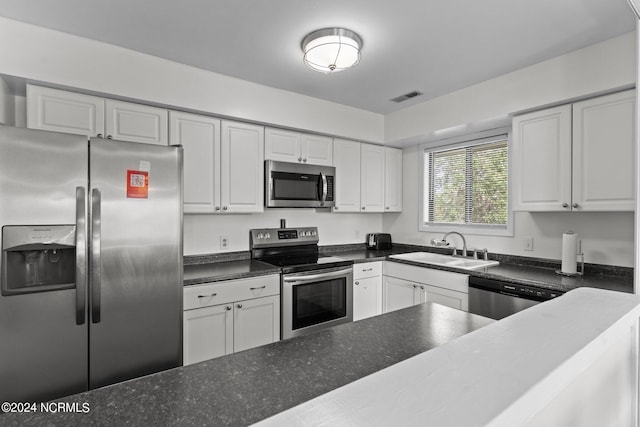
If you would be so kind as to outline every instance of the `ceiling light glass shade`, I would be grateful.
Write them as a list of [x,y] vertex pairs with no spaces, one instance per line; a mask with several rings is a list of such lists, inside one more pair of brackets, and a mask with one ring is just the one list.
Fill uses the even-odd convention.
[[325,73],[331,73],[341,71],[352,67],[359,63],[361,56],[360,51],[362,47],[362,41],[360,37],[352,31],[341,28],[327,28],[315,31],[307,35],[302,42],[302,49],[304,53],[303,59],[306,65],[314,70]]

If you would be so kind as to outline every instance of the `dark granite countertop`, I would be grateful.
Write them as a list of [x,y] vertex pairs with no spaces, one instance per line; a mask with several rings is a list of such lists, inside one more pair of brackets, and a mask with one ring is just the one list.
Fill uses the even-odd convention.
[[493,322],[493,320],[436,304],[427,303],[323,330],[313,334],[282,341],[189,366],[174,369],[64,398],[61,402],[89,404],[90,413],[22,414],[0,414],[0,423],[4,426],[45,425],[58,426],[70,426],[151,425],[155,426],[248,425],[280,412],[454,339]]
[[237,260],[207,263],[201,264],[189,264],[184,266],[184,286],[213,282],[225,280],[236,279],[272,274],[280,274],[280,268],[263,262],[250,259]]
[[[412,245],[396,244],[389,250],[367,250],[365,244],[351,244],[320,247],[321,256],[333,256],[357,263],[388,260],[417,266],[456,272],[474,276],[496,279],[518,284],[532,285],[537,287],[565,292],[582,286],[633,293],[633,268],[588,264],[584,275],[575,277],[560,276],[554,272],[560,268],[560,261],[495,254],[490,254],[490,258],[498,260],[500,265],[476,271],[420,263],[389,258],[390,255],[421,251],[444,253],[444,251],[428,247]],[[190,257],[185,261],[184,284],[188,285],[268,274],[278,274],[281,270],[268,264],[248,259],[249,253],[240,252],[220,255]]]

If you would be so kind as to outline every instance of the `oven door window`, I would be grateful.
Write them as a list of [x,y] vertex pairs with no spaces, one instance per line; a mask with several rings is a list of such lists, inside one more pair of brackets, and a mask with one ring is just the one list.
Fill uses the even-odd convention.
[[294,286],[292,290],[293,294],[292,321],[292,329],[295,330],[337,319],[343,318],[347,316],[347,287],[345,277],[335,279]]
[[320,179],[318,175],[314,175],[282,172],[272,172],[273,184],[273,198],[276,200],[319,200],[319,187],[318,183]]

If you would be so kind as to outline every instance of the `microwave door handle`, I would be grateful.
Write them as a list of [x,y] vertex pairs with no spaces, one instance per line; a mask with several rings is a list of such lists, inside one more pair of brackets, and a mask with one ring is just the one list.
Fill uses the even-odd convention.
[[326,201],[328,191],[327,178],[324,174],[320,173],[320,175],[322,182],[322,192],[321,201],[324,202]]

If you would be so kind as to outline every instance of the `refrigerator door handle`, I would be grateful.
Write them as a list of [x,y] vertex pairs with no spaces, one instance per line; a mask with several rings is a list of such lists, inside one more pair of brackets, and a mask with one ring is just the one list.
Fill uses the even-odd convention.
[[76,234],[75,238],[76,252],[75,280],[76,288],[76,324],[81,325],[85,323],[86,301],[86,289],[87,285],[86,268],[87,257],[86,236],[86,191],[84,187],[76,187]]
[[91,210],[91,259],[91,308],[92,316],[91,314],[92,323],[100,323],[101,317],[101,306],[100,302],[101,284],[101,194],[99,189],[92,189],[91,200],[92,205]]

